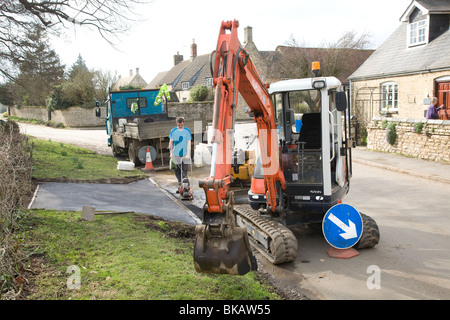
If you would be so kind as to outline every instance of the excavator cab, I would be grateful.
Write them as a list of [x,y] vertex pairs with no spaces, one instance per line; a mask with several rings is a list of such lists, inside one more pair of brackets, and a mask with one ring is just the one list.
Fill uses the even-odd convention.
[[[286,212],[293,213],[285,215],[286,225],[308,222],[320,222],[327,210],[336,204],[348,193],[351,170],[349,158],[351,155],[349,133],[347,122],[347,109],[346,93],[339,80],[333,77],[323,77],[282,81],[272,84],[269,89],[275,110],[277,127],[277,135],[281,152],[281,164],[285,180],[286,189],[284,193]],[[249,192],[249,202],[253,209],[266,206],[262,195],[255,192],[261,184],[261,176],[254,176],[252,180],[252,186]],[[255,173],[260,171],[260,161],[256,162]]]

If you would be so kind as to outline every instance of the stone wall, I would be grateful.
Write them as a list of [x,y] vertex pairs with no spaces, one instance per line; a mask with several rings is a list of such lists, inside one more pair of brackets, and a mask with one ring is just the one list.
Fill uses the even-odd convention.
[[9,115],[23,118],[28,119],[32,119],[44,121],[48,121],[48,113],[46,108],[44,107],[24,107],[20,108],[14,107],[9,107]]
[[[56,110],[51,113],[51,121],[55,123],[61,123],[67,127],[89,127],[104,126],[105,122],[104,118],[105,114],[105,107],[101,108],[102,119],[95,116],[95,109],[91,108],[90,109],[78,107],[71,107],[65,110]],[[20,108],[14,107],[10,107],[10,115],[28,119],[32,119],[44,121],[49,121],[47,108],[43,107],[24,107]]]
[[86,127],[105,126],[105,118],[104,120],[106,110],[104,106],[101,109],[101,113],[102,117],[99,118],[95,116],[95,109],[93,108],[89,109],[77,107],[72,107],[66,110],[59,110],[53,111],[51,116],[53,122],[60,123],[64,124],[64,126],[73,127]]
[[[52,112],[51,117],[51,121],[55,123],[61,123],[67,127],[100,127],[105,125],[105,107],[101,107],[101,118],[97,118],[95,115],[95,109],[89,109],[77,107],[72,107],[65,110],[57,110]],[[169,117],[175,117],[182,116],[188,119],[196,119],[211,122],[213,113],[213,102],[199,102],[195,103],[168,103],[168,111]],[[48,113],[46,107],[24,107],[20,108],[14,107],[10,107],[10,115],[30,119],[48,121]],[[245,120],[252,121],[248,114],[243,111],[242,108],[238,108],[236,120]]]
[[168,103],[168,113],[169,117],[184,117],[185,119],[196,120],[204,120],[209,122],[212,121],[213,106],[213,102],[198,102],[194,103]]
[[[213,110],[213,102],[208,102],[184,103],[168,103],[168,111],[169,117],[176,117],[181,116],[187,119],[203,119],[209,122],[212,122]],[[253,118],[250,117],[248,113],[245,112],[245,107],[238,107],[236,113],[236,120],[243,121],[253,121]]]
[[[450,120],[403,119],[375,117],[369,124],[368,129],[367,148],[378,151],[391,152],[422,159],[450,163]],[[396,125],[395,129],[397,136],[396,140],[393,145],[389,144],[386,137],[387,125],[393,121]],[[415,128],[421,124],[424,124],[420,133],[415,132]]]

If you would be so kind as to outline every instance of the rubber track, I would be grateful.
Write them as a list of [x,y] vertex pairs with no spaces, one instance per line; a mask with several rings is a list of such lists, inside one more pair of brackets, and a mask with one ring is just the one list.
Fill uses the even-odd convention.
[[277,264],[293,261],[296,259],[298,250],[298,243],[296,238],[292,231],[279,222],[269,220],[260,216],[258,212],[254,210],[248,205],[235,205],[234,208],[235,213],[239,214],[241,217],[250,222],[261,232],[265,234],[269,239],[269,251],[257,241],[249,233],[249,239],[252,245],[272,263]]

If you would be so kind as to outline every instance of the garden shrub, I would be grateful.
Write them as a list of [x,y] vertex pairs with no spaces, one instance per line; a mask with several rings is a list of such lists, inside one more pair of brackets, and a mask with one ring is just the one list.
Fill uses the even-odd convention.
[[396,123],[392,122],[388,124],[386,130],[386,137],[387,141],[390,145],[394,145],[397,137],[396,128]]
[[422,122],[418,122],[414,124],[414,131],[415,133],[419,133],[419,134],[421,133],[424,126],[424,123]]
[[192,101],[196,102],[200,102],[205,101],[208,95],[208,91],[207,87],[203,85],[200,85],[193,88],[190,93],[190,97]]
[[16,299],[21,291],[21,273],[23,269],[24,254],[20,245],[20,236],[18,233],[19,225],[22,215],[20,209],[26,206],[32,190],[31,178],[32,174],[32,148],[28,142],[28,138],[24,135],[20,134],[19,126],[14,122],[9,120],[7,121],[0,121],[0,226],[0,300],[9,299]]

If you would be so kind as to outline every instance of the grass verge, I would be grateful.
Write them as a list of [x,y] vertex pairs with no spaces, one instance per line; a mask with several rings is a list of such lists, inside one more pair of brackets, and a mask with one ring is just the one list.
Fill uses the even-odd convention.
[[8,115],[6,115],[6,111],[4,116],[6,120],[7,119],[17,122],[29,123],[34,124],[43,125],[56,128],[64,128],[64,125],[61,123],[52,122],[50,119],[50,121],[46,121],[35,119],[31,119],[20,117]]
[[[99,215],[91,222],[81,220],[81,212],[68,212],[35,209],[26,211],[25,216],[20,225],[21,242],[28,257],[25,273],[18,278],[24,287],[21,299],[38,300],[87,300],[91,299],[116,300],[237,300],[281,299],[279,295],[257,273],[251,272],[244,276],[210,275],[200,274],[195,271],[192,254],[193,250],[194,228],[184,224],[157,219],[149,215],[129,214]],[[116,170],[117,160],[111,157],[98,155],[89,150],[51,141],[32,139],[34,146],[34,159],[33,178],[41,180],[62,180],[91,181],[123,179],[132,176],[147,177],[139,169],[132,172]]]
[[64,212],[48,210],[30,210],[28,218],[22,225],[25,249],[30,257],[29,275],[24,275],[28,282],[28,299],[61,300],[71,299],[82,300],[96,299],[109,300],[214,300],[281,299],[269,286],[262,283],[255,273],[251,272],[244,276],[208,275],[196,273],[192,259],[194,227],[153,218],[147,215],[132,214],[96,216],[93,222],[82,221],[80,212]]
[[40,180],[53,180],[90,181],[103,181],[108,180],[117,181],[131,179],[142,179],[148,176],[137,168],[132,171],[117,170],[117,159],[110,156],[98,155],[94,151],[62,143],[31,138],[31,140],[34,145],[33,156],[34,165],[33,168],[33,178]]

